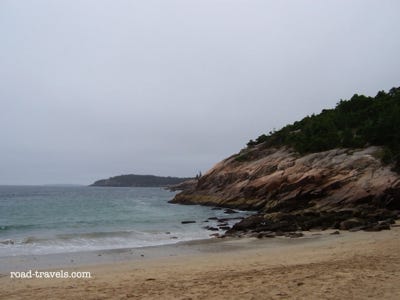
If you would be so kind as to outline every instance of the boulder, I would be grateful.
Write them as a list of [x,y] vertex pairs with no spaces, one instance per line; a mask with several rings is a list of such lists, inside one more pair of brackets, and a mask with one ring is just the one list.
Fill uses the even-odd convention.
[[347,230],[358,227],[362,228],[361,227],[366,224],[365,223],[362,219],[356,218],[351,218],[341,222],[339,227],[340,227],[341,230]]

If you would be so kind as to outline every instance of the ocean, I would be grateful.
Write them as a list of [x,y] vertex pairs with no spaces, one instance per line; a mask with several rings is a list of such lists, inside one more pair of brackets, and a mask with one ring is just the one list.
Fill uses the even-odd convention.
[[[167,203],[176,194],[161,188],[127,188],[93,187],[81,186],[77,187],[43,186],[0,186],[0,257],[11,256],[86,251],[107,249],[134,248],[175,243],[182,241],[210,238],[210,234],[214,233],[203,228],[207,226],[217,226],[216,220],[207,220],[211,217],[223,218],[242,217],[251,213],[240,211],[234,214],[227,214],[222,210],[216,210],[209,207],[195,205],[191,206]],[[182,221],[196,221],[196,223],[181,224]],[[238,221],[232,220],[230,226]]]

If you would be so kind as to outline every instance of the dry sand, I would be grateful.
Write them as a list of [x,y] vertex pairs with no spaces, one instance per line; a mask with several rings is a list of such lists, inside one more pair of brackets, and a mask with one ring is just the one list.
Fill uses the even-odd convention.
[[[400,299],[400,227],[396,227],[389,231],[379,232],[345,232],[338,235],[330,235],[326,231],[321,235],[313,235],[309,233],[310,238],[292,239],[249,239],[223,240],[206,244],[194,243],[185,246],[196,251],[171,254],[167,251],[157,257],[119,261],[115,263],[108,262],[101,265],[81,265],[77,267],[70,267],[69,271],[76,270],[91,271],[93,278],[89,279],[11,279],[7,273],[0,278],[0,299],[235,299]],[[145,257],[154,252],[143,250]]]

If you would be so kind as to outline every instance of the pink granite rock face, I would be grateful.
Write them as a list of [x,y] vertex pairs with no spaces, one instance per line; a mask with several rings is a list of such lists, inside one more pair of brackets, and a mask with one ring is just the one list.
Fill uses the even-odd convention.
[[274,212],[290,212],[302,210],[321,211],[329,211],[347,208],[354,208],[367,205],[371,207],[384,208],[395,210],[400,209],[400,174],[391,171],[391,166],[382,164],[379,158],[383,149],[377,147],[370,147],[362,149],[338,149],[301,156],[287,148],[265,148],[260,145],[255,147],[248,148],[218,163],[204,175],[200,178],[196,186],[177,195],[171,202],[186,204],[198,204],[257,210],[267,213]]

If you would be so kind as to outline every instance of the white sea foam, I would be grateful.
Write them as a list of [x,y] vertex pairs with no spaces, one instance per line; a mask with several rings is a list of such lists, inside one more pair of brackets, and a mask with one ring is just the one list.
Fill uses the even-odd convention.
[[10,240],[0,241],[0,257],[9,256],[15,256],[22,255],[59,253],[97,250],[129,248],[136,248],[148,246],[153,246],[177,243],[177,242],[184,241],[209,238],[209,232],[205,231],[200,231],[196,232],[181,232],[151,233],[139,232],[126,234],[125,237],[118,234],[94,238],[79,236],[68,238],[61,238],[49,239],[32,237],[28,237],[21,241],[16,241]]

